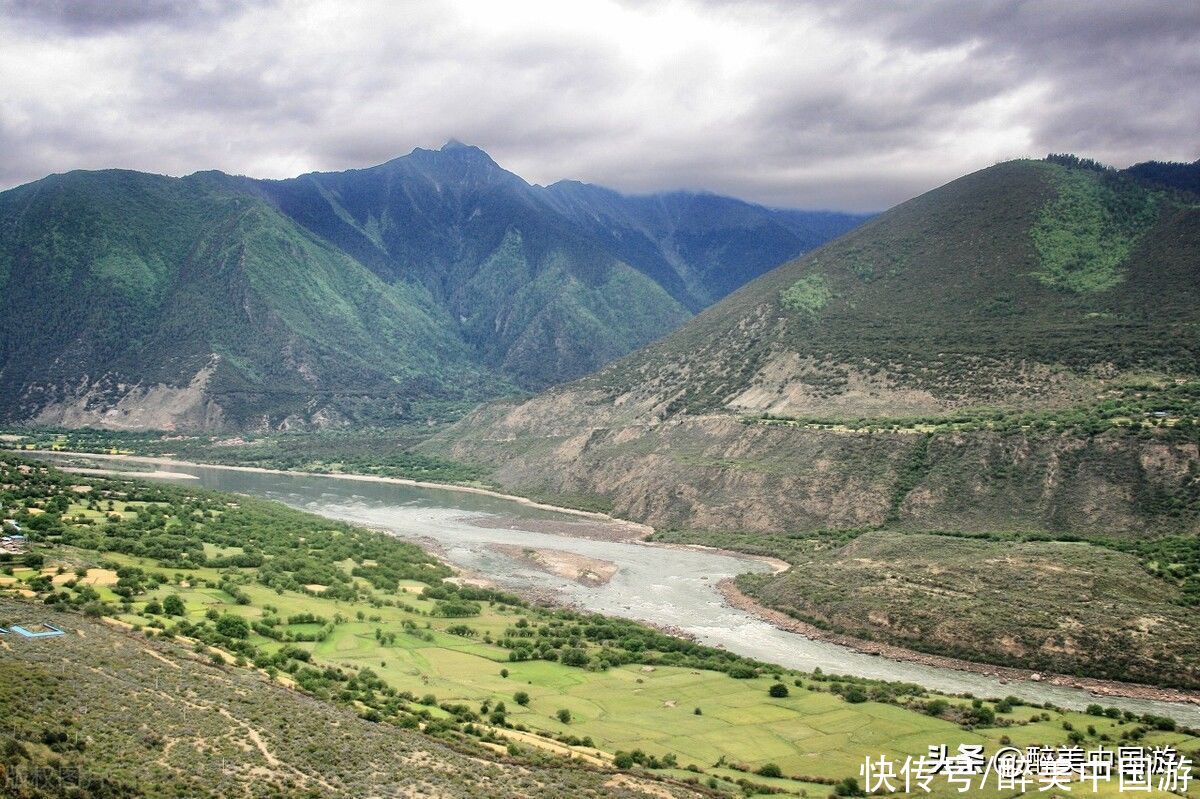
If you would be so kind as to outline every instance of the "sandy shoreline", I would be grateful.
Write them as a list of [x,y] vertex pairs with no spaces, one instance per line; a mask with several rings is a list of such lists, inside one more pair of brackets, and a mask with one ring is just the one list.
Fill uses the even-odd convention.
[[740,590],[733,579],[724,579],[716,587],[730,606],[749,612],[777,628],[802,635],[810,639],[825,641],[862,653],[939,668],[958,670],[1011,681],[1035,682],[1085,690],[1099,698],[1118,697],[1200,705],[1200,693],[1140,684],[1058,674],[995,665],[924,653],[898,646],[827,631],[763,605]]
[[642,538],[654,532],[653,527],[593,511],[587,511],[537,502],[528,498],[479,487],[423,481],[407,478],[349,473],[323,472],[311,472],[188,461],[164,457],[68,451],[38,450],[19,450],[20,453],[32,453],[177,467],[214,468],[252,473],[336,478],[363,482],[386,483],[421,488],[437,489],[492,497],[514,502],[527,507],[582,517],[602,520],[638,531],[637,538]]
[[491,549],[515,559],[538,570],[585,585],[595,586],[607,584],[618,571],[618,567],[613,562],[590,557],[568,551],[546,548],[533,548],[507,544],[492,544]]
[[[174,472],[159,470],[153,470],[144,472],[128,473],[135,475],[139,478],[160,479],[178,479],[195,480],[199,479],[195,475],[179,472]],[[88,476],[110,476],[115,473],[114,470],[98,468],[74,467],[63,467],[61,471]]]

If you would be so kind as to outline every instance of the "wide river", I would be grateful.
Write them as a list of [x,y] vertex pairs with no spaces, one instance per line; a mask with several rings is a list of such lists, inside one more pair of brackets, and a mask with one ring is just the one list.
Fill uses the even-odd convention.
[[[595,529],[604,523],[531,507],[505,498],[391,483],[292,473],[267,473],[212,466],[184,465],[171,460],[158,466],[187,484],[267,498],[328,517],[377,528],[432,548],[450,562],[510,589],[533,589],[584,609],[675,628],[695,637],[698,641],[761,660],[808,671],[818,667],[827,672],[917,683],[935,690],[988,697],[1014,695],[1028,701],[1080,709],[1093,702],[1170,716],[1189,726],[1200,726],[1200,706],[1116,697],[1097,698],[1083,690],[1027,681],[1002,681],[983,675],[872,656],[782,630],[725,603],[715,587],[723,578],[770,569],[762,560],[709,551],[571,535],[571,529]],[[609,582],[594,586],[555,576],[504,553],[497,545],[514,545],[522,549],[552,549],[612,562],[618,569]],[[161,462],[146,458],[135,464],[102,459],[85,465],[135,470]],[[42,455],[58,461],[61,456]]]

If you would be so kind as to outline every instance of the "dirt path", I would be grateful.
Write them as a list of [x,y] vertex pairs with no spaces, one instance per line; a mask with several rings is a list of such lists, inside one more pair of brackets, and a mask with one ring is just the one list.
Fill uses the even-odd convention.
[[143,651],[150,656],[160,661],[170,667],[177,670],[181,669],[181,666],[148,647],[142,647]]
[[1034,671],[988,664],[929,654],[889,644],[866,640],[824,630],[763,605],[740,590],[733,579],[724,579],[717,584],[718,590],[730,606],[749,612],[779,629],[800,634],[810,639],[830,642],[864,654],[876,655],[893,660],[916,663],[937,668],[951,669],[984,675],[1004,680],[1038,682],[1085,690],[1099,697],[1111,696],[1169,702],[1200,704],[1200,693],[1133,683],[1128,683]]
[[278,768],[282,762],[277,758],[264,741],[257,728],[247,722],[237,718],[224,707],[219,707],[217,712],[243,730],[262,756],[272,768]]

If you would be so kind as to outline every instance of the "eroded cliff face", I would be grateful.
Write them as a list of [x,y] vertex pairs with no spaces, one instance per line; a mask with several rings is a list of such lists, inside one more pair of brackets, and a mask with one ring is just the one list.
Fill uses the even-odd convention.
[[599,394],[568,386],[522,403],[485,405],[448,431],[423,444],[425,450],[488,467],[493,480],[512,492],[586,500],[617,515],[662,528],[779,532],[891,525],[915,530],[1016,531],[1068,531],[1081,534],[1118,535],[1151,529],[1200,530],[1200,457],[1195,443],[1158,441],[1116,431],[1093,437],[1053,433],[973,433],[861,432],[748,424],[729,414],[659,418],[655,400],[604,402]]
[[202,369],[185,385],[153,384],[128,384],[103,377],[97,380],[85,382],[64,396],[43,405],[30,422],[35,425],[76,428],[87,427],[116,430],[182,430],[195,431],[218,430],[224,427],[224,411],[207,390],[218,360],[214,355],[213,361]]

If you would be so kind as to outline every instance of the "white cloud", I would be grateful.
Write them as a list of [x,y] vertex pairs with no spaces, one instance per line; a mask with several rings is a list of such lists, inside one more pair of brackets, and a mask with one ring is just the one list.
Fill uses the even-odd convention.
[[847,3],[830,12],[821,4],[511,0],[507,3],[458,1],[345,3],[329,0],[244,4],[0,0],[0,147],[0,185],[14,185],[55,171],[116,166],[176,174],[211,168],[263,177],[366,166],[454,136],[485,148],[503,165],[536,183],[574,177],[630,191],[699,187],[778,205],[878,209],[1001,159],[1068,149],[1122,164],[1153,158],[1195,159],[1200,153],[1194,108],[1200,107],[1200,8],[1186,4],[1142,3],[1134,5],[960,3],[893,6]]

